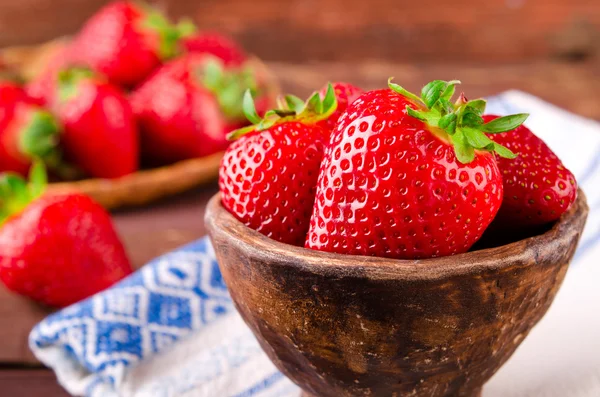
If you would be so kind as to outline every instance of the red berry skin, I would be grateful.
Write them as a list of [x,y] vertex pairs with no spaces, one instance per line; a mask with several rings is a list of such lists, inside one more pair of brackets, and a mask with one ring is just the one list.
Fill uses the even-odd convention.
[[324,146],[328,139],[329,132],[316,124],[307,124],[297,121],[286,121],[262,131],[250,133],[233,142],[226,152],[221,164],[219,179],[219,184],[223,206],[239,220],[251,228],[275,240],[301,247],[305,242],[315,195],[315,188]]
[[[336,126],[337,122],[340,117],[351,103],[365,92],[361,89],[349,83],[341,82],[335,82],[337,83],[332,83],[337,101],[337,107],[335,112],[331,114],[328,118],[319,122],[320,125],[329,130],[333,130]],[[319,91],[321,98],[325,97],[328,87],[326,86]]]
[[318,180],[315,204],[306,244],[307,248],[344,254],[363,255],[405,259],[414,259],[450,255],[465,252],[479,239],[496,214],[500,206],[503,192],[501,176],[492,154],[476,152],[475,158],[470,164],[463,164],[458,161],[451,145],[420,121],[408,115],[405,109],[407,105],[416,108],[408,99],[388,89],[366,92],[352,103],[341,117],[325,151]]
[[226,124],[216,99],[212,93],[196,81],[195,68],[199,61],[198,56],[191,55],[179,58],[166,64],[158,70],[133,92],[130,99],[141,133],[142,154],[153,162],[166,163],[204,156],[223,150],[228,146]]
[[28,96],[23,88],[11,82],[0,82],[0,172],[14,172],[24,176],[27,174],[32,163],[32,158],[23,153],[20,148],[19,142],[24,131],[36,113],[42,110],[38,105],[36,101]]
[[[546,144],[525,126],[521,125],[514,130],[497,134],[488,134],[489,138],[505,146],[519,155],[514,159],[497,158],[497,162],[503,178],[504,188],[504,195],[503,202],[494,224],[503,228],[515,228],[537,226],[557,220],[571,205],[577,198],[577,183],[574,176]],[[494,115],[486,115],[483,119],[487,122],[499,117]]]
[[241,66],[248,58],[244,51],[230,38],[215,32],[201,32],[194,35],[186,37],[182,39],[182,45],[188,52],[204,54],[210,54],[215,56],[222,60],[225,66],[232,67]]
[[132,87],[141,81],[153,71],[161,62],[159,51],[160,40],[158,34],[144,28],[143,25],[145,14],[141,7],[132,2],[118,1],[107,5],[100,10],[86,22],[72,44],[71,53],[73,65],[86,66],[105,75],[111,83],[126,87]]
[[131,273],[132,269],[124,249],[113,227],[110,217],[106,211],[88,197],[78,194],[57,196],[43,196],[29,204],[23,212],[8,219],[0,229],[0,278],[9,289],[50,306],[63,307],[79,301],[107,288]]
[[66,158],[79,167],[88,175],[98,178],[117,178],[137,171],[139,154],[138,143],[138,133],[134,115],[129,102],[120,89],[96,77],[83,78],[78,82],[75,95],[65,100],[57,100],[52,108],[63,125],[64,131],[61,138]]
[[24,176],[27,174],[31,165],[31,159],[19,151],[18,144],[20,133],[28,122],[32,111],[35,107],[30,104],[20,102],[10,106],[0,106],[0,172],[14,172]]

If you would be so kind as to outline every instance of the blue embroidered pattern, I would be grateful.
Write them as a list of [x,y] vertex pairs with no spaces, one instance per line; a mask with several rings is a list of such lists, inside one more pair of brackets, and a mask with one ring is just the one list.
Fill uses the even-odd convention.
[[179,250],[160,257],[109,290],[50,316],[33,330],[30,339],[31,346],[39,348],[52,345],[62,347],[89,371],[97,373],[99,377],[87,387],[90,395],[93,388],[100,384],[118,384],[119,380],[112,375],[116,367],[131,366],[149,356],[160,352],[191,332],[199,330],[232,310],[233,306],[220,272],[210,242],[204,238]]

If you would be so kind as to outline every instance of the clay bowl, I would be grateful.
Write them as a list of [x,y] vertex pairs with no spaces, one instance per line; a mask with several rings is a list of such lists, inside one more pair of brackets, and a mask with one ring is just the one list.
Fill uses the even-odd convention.
[[484,384],[510,356],[548,309],[562,282],[584,226],[588,211],[584,194],[580,191],[576,203],[551,229],[542,234],[502,246],[449,257],[412,261],[323,253],[276,242],[244,226],[223,208],[218,195],[209,202],[206,222],[222,272],[236,307],[274,364],[311,397],[378,396],[479,396]]

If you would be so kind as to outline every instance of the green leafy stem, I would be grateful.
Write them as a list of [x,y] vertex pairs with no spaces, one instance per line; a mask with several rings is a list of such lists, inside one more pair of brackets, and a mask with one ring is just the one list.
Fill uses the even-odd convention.
[[389,88],[414,102],[420,108],[416,109],[407,105],[406,110],[409,115],[423,121],[430,126],[439,128],[447,133],[454,147],[457,158],[460,162],[466,164],[474,160],[475,150],[481,150],[493,152],[502,157],[514,159],[517,155],[505,147],[494,142],[485,133],[500,133],[509,131],[519,127],[530,115],[525,113],[511,115],[498,118],[486,123],[482,117],[486,106],[486,101],[482,99],[468,101],[462,93],[456,102],[451,102],[456,86],[461,81],[455,80],[447,81],[435,80],[424,86],[419,97],[393,82],[391,77],[388,81]]
[[315,91],[305,102],[293,95],[286,95],[278,99],[278,108],[267,111],[262,119],[257,113],[251,91],[247,90],[244,95],[243,102],[243,109],[245,116],[253,125],[233,131],[228,135],[228,139],[234,140],[252,131],[262,131],[271,127],[278,123],[295,120],[313,123],[326,119],[337,109],[337,99],[332,85],[328,84],[325,96],[322,99],[320,93]]

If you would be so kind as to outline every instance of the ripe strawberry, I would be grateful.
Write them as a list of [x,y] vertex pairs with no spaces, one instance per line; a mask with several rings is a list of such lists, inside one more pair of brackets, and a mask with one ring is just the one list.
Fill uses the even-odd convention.
[[207,54],[212,55],[220,59],[226,67],[238,67],[247,61],[248,58],[245,52],[230,38],[216,32],[201,32],[182,38],[182,47],[189,52]]
[[59,77],[58,89],[52,108],[64,127],[62,142],[66,157],[92,177],[105,178],[117,178],[136,171],[138,162],[138,134],[131,106],[121,90],[107,82],[103,78],[86,69],[70,68],[60,72]]
[[74,303],[108,287],[131,273],[132,269],[123,247],[114,229],[109,215],[104,209],[86,196],[77,193],[57,196],[43,194],[45,175],[38,162],[32,169],[32,181],[29,185],[17,175],[5,174],[0,181],[0,278],[8,289],[48,305],[62,307]]
[[300,246],[304,244],[314,201],[315,187],[324,146],[328,142],[329,131],[318,125],[319,121],[327,118],[334,112],[337,105],[331,85],[323,101],[316,92],[305,104],[293,106],[295,110],[274,110],[268,112],[262,121],[257,114],[249,93],[244,97],[244,106],[249,120],[256,125],[233,132],[233,137],[239,137],[227,150],[221,164],[219,182],[222,202],[225,208],[246,225],[269,237],[279,241]]
[[0,171],[11,171],[26,176],[34,158],[39,158],[51,167],[56,169],[61,164],[61,155],[58,146],[61,130],[53,116],[47,111],[38,106],[25,92],[20,86],[9,82],[0,82]]
[[486,138],[484,131],[497,130],[499,121],[513,129],[524,120],[524,115],[511,116],[484,126],[481,116],[486,102],[479,100],[454,105],[450,103],[456,81],[446,82],[437,80],[425,85],[421,98],[390,82],[388,88],[365,93],[349,106],[332,133],[331,144],[326,148],[320,171],[315,203],[306,244],[308,248],[339,253],[409,259],[449,255],[467,251],[480,237],[499,209],[502,197],[502,180],[492,152],[509,157],[514,156],[510,151]]
[[157,162],[171,162],[208,155],[225,149],[228,145],[225,134],[247,124],[241,105],[243,94],[250,87],[259,97],[262,102],[271,103],[272,94],[268,87],[257,81],[254,71],[249,69],[227,68],[214,57],[201,54],[187,54],[166,64],[146,80],[131,96],[131,101],[137,120],[142,132],[142,150],[145,156]]
[[[504,197],[503,202],[494,224],[504,228],[511,228],[515,229],[541,225],[557,220],[570,206],[575,201],[577,194],[577,184],[574,176],[546,144],[526,127],[522,125],[513,130],[489,136],[493,141],[503,145],[519,155],[514,160],[498,159],[498,166],[502,174],[504,186]],[[483,117],[486,122],[498,119],[498,116],[488,115]]]
[[[348,106],[361,95],[365,92],[361,89],[349,83],[341,82],[332,83],[336,96],[338,105],[336,111],[327,119],[320,122],[322,126],[330,130],[334,129],[340,117],[345,111]],[[327,89],[327,85],[320,90],[321,97],[325,96]]]
[[132,87],[141,81],[147,76],[164,60],[171,58],[179,52],[179,40],[188,30],[188,24],[176,26],[171,25],[161,13],[149,6],[127,1],[119,1],[108,4],[88,20],[74,41],[71,48],[72,62],[77,65],[85,65],[105,75],[111,83],[128,87]]

